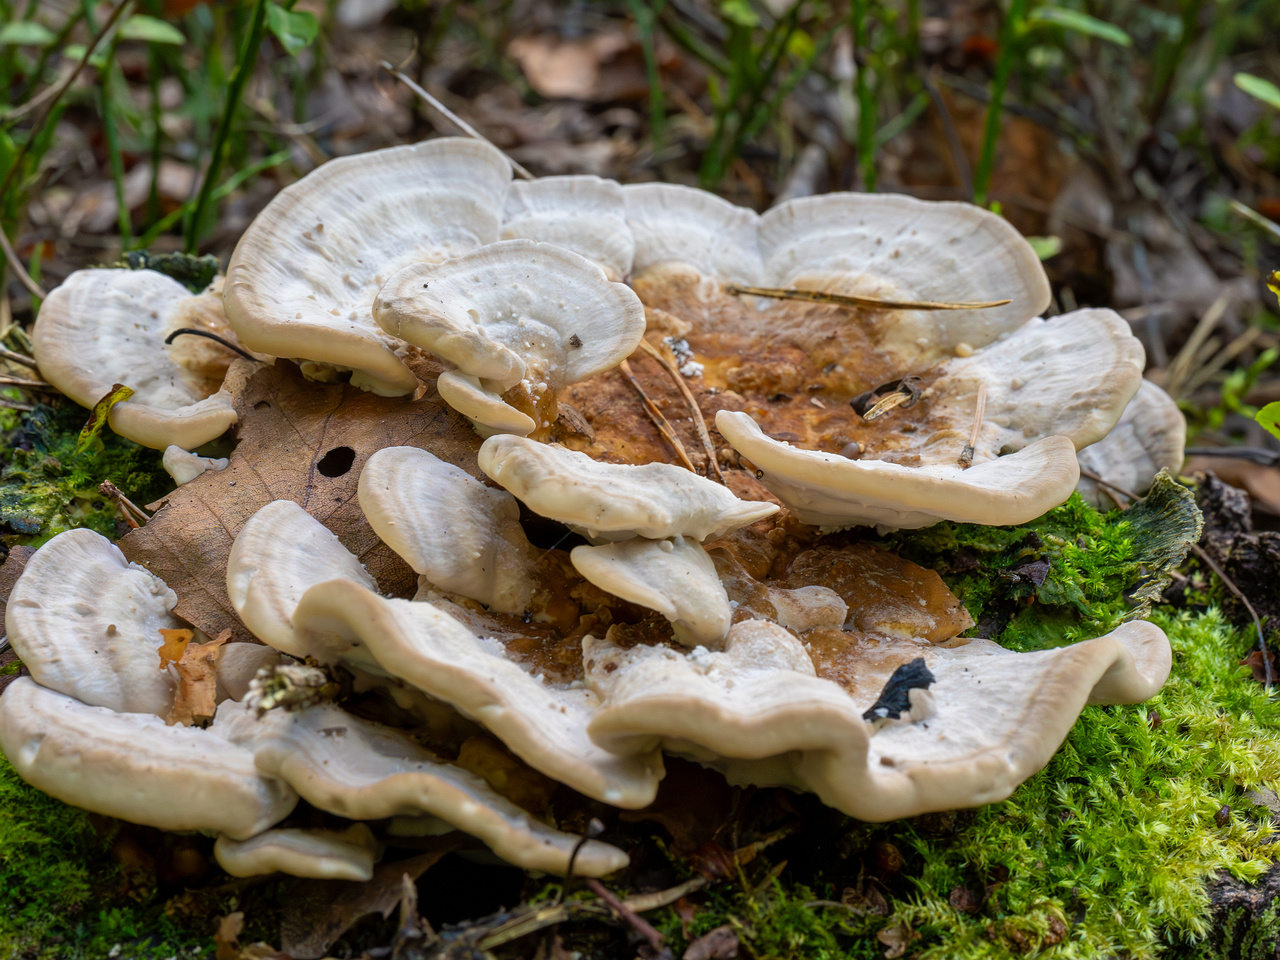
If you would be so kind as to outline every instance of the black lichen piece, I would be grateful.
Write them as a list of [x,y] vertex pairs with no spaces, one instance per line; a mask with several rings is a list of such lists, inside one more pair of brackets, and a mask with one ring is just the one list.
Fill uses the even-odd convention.
[[911,710],[909,692],[913,689],[926,689],[937,680],[928,668],[923,657],[919,657],[907,663],[900,665],[894,672],[886,683],[876,703],[862,714],[863,719],[872,722],[898,718]]

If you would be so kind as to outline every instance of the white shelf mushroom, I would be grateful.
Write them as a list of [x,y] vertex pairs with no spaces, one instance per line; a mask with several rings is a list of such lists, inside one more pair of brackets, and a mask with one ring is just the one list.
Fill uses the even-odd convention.
[[222,834],[215,843],[214,854],[219,865],[233,877],[249,877],[281,872],[300,877],[362,881],[370,880],[378,846],[372,833],[365,824],[354,824],[343,831],[308,830],[294,828],[269,830],[245,840],[235,840]]
[[[1078,452],[1080,467],[1123,490],[1140,495],[1145,494],[1162,468],[1176,476],[1185,458],[1186,420],[1175,402],[1161,387],[1144,379],[1137,393],[1114,428],[1102,440]],[[1108,488],[1083,475],[1076,488],[1088,502],[1101,509],[1108,509],[1117,502]]]
[[202,329],[226,337],[231,337],[217,288],[196,296],[176,281],[151,270],[92,269],[77,271],[52,292],[42,306],[33,333],[34,352],[42,375],[81,407],[93,407],[120,382],[135,391],[129,399],[113,406],[107,420],[115,432],[148,448],[163,449],[172,444],[189,450],[218,437],[238,420],[229,395],[219,388],[233,355],[223,347],[212,347],[207,339],[186,336],[166,347],[165,337],[182,328]]

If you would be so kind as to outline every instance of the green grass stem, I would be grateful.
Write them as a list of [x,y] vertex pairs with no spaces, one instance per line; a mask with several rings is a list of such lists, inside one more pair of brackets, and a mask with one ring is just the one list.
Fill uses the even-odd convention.
[[249,28],[228,86],[223,111],[216,129],[208,167],[192,213],[186,225],[184,251],[189,254],[197,253],[202,224],[207,214],[223,164],[226,149],[235,115],[238,110],[245,86],[256,65],[265,30],[267,0],[256,0]]
[[850,27],[853,40],[854,58],[856,66],[855,91],[859,107],[857,152],[859,171],[862,177],[864,188],[867,192],[875,192],[876,182],[875,152],[876,108],[874,94],[869,84],[866,53],[869,49],[867,23],[867,0],[852,0],[850,11]]
[[995,151],[1001,125],[1003,102],[1009,80],[1020,46],[1020,41],[1027,8],[1027,0],[1012,0],[1009,10],[1001,27],[997,62],[992,84],[991,96],[985,118],[980,158],[974,177],[974,202],[984,207],[987,203],[991,176],[994,168]]
[[649,90],[650,124],[651,139],[655,149],[662,145],[664,138],[665,114],[665,102],[657,56],[655,38],[656,22],[665,4],[665,0],[653,0],[649,3],[642,0],[629,0],[629,8],[636,23],[644,59]]

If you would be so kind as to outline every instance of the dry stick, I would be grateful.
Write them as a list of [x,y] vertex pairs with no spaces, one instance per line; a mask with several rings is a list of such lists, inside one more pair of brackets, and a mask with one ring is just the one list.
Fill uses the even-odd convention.
[[50,383],[43,381],[37,381],[5,376],[0,376],[0,386],[12,386],[52,393],[59,392]]
[[1251,326],[1219,351],[1194,373],[1188,376],[1182,389],[1185,395],[1191,395],[1240,354],[1262,336],[1264,332],[1261,327]]
[[[1190,548],[1213,572],[1228,590],[1241,601],[1250,615],[1255,627],[1264,670],[1264,686],[1270,688],[1273,684],[1274,678],[1260,618],[1252,604],[1246,596],[1215,560],[1202,548],[1197,544],[1192,544]],[[1081,475],[1126,497],[1132,502],[1139,499],[1135,494],[1104,479],[1095,473],[1081,468]]]
[[[116,504],[130,527],[136,529],[146,524],[150,517],[143,509],[134,504],[110,481],[104,481],[99,486],[99,491],[105,496]],[[134,518],[140,518],[141,522]]]
[[739,295],[751,295],[776,299],[789,299],[884,309],[907,310],[972,310],[992,308],[1012,303],[1010,299],[982,302],[905,301],[841,294],[798,288],[774,288],[729,284],[724,287],[727,293]]
[[711,471],[719,482],[727,485],[722,472],[719,467],[714,446],[711,441],[704,417],[696,400],[674,362],[674,356],[664,343],[665,352],[656,348],[643,338],[639,344],[649,355],[659,363],[677,385],[692,413],[692,418],[709,461]]
[[11,400],[6,397],[0,396],[0,407],[16,410],[29,412],[35,409],[34,405],[20,403]]
[[31,278],[25,266],[19,258],[5,230],[0,227],[0,249],[12,267],[17,278],[33,297],[42,300],[47,299],[48,293]]
[[[412,79],[388,61],[384,60],[380,63],[384,70],[405,84],[427,104],[453,124],[467,136],[493,146],[490,141]],[[516,175],[527,180],[535,180],[535,176],[512,158],[503,153]]]
[[19,364],[38,370],[38,366],[36,362],[33,358],[19,352],[0,346],[0,358],[6,359]]
[[972,465],[976,447],[985,415],[985,408],[987,400],[987,383],[981,383],[978,389],[975,412],[975,418],[968,442],[964,447],[959,458],[959,463],[962,468],[967,468]]
[[686,449],[669,422],[646,393],[633,372],[628,361],[624,359],[619,365],[620,370],[640,396],[646,412],[659,431],[672,447],[685,467],[696,474],[697,472],[688,455]]
[[1230,297],[1225,294],[1215,300],[1202,316],[1185,344],[1169,365],[1166,386],[1167,391],[1173,398],[1178,399],[1189,375],[1197,352],[1224,314],[1230,303]]
[[594,892],[616,913],[619,918],[624,920],[647,939],[654,952],[661,950],[665,941],[665,936],[621,901],[598,880],[590,877],[586,882],[590,889]]

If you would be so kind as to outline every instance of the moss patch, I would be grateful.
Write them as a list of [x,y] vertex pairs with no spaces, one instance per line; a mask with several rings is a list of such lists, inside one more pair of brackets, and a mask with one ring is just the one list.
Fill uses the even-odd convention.
[[162,469],[160,454],[106,431],[85,453],[75,454],[76,439],[88,413],[79,407],[60,405],[56,407],[41,406],[24,416],[19,424],[11,426],[0,449],[0,539],[7,545],[22,544],[40,545],[62,531],[84,526],[114,539],[118,536],[116,507],[97,490],[100,483],[110,481],[135,503],[145,504],[159,498],[174,487],[172,481]]

